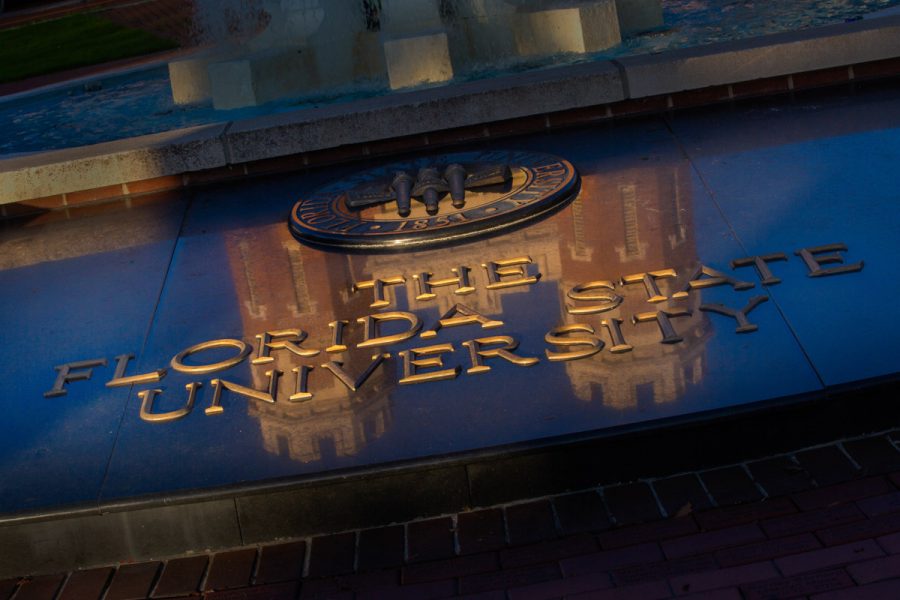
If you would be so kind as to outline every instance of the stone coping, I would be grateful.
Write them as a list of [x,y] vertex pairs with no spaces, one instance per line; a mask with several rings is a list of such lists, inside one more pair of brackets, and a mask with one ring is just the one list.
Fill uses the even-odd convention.
[[0,217],[218,181],[338,162],[556,127],[566,127],[605,118],[672,109],[900,74],[900,19],[899,15],[667,52],[534,71],[444,87],[426,89],[233,122],[182,129],[82,147],[21,155],[0,161]]

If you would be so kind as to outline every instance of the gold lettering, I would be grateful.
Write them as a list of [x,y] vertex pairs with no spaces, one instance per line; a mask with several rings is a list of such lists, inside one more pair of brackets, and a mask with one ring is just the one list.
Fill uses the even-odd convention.
[[445,353],[452,353],[454,349],[452,344],[447,343],[417,348],[399,352],[403,360],[403,370],[404,376],[399,380],[399,384],[411,384],[452,379],[458,376],[461,370],[459,366],[449,369],[445,369],[423,373],[419,373],[417,369],[443,366],[442,358],[438,355],[431,358],[412,358],[422,356],[437,355]]
[[[501,358],[515,365],[525,367],[539,363],[539,359],[534,357],[522,357],[512,353],[518,346],[518,342],[513,337],[500,335],[475,339],[462,342],[469,350],[472,367],[466,370],[467,374],[476,374],[490,371],[491,367],[484,364],[483,358]],[[500,347],[484,349],[483,345],[502,344]]]
[[[362,348],[386,345],[399,342],[413,337],[422,327],[422,321],[413,313],[398,311],[389,311],[391,312],[378,313],[359,318],[357,321],[364,324],[364,340],[357,344],[357,348]],[[379,337],[380,323],[388,321],[396,321],[405,320],[410,324],[409,328],[403,332]]]
[[670,319],[672,318],[691,315],[691,311],[686,309],[677,309],[670,311],[661,311],[638,313],[633,316],[632,321],[635,324],[643,322],[654,321],[658,323],[662,336],[661,343],[670,344],[677,343],[683,341],[683,337],[677,335],[671,323]]
[[[795,251],[795,254],[801,257],[809,270],[808,277],[818,277],[852,272],[861,271],[864,265],[864,261],[830,268],[822,268],[821,265],[839,263],[843,263],[843,258],[837,253],[841,251],[847,251],[847,246],[842,243],[839,243],[810,248],[805,248]],[[820,256],[815,255],[831,252],[833,253]]]
[[343,362],[332,361],[320,365],[333,374],[342,383],[353,392],[356,392],[365,382],[374,371],[385,359],[390,358],[390,353],[377,354],[372,356],[372,360],[366,370],[355,380],[342,368]]
[[623,297],[617,294],[599,293],[591,293],[592,290],[603,289],[611,291],[615,288],[613,282],[605,280],[598,280],[576,285],[566,295],[573,300],[600,301],[604,303],[580,307],[567,304],[566,307],[568,313],[577,315],[603,313],[612,310],[619,306],[623,300]]
[[406,279],[401,275],[397,275],[391,277],[375,279],[354,283],[352,287],[353,291],[365,289],[373,289],[374,300],[369,306],[373,308],[383,308],[390,305],[390,301],[386,300],[385,295],[385,287],[405,283]]
[[612,345],[608,350],[612,353],[624,353],[633,350],[633,346],[627,343],[621,330],[622,319],[617,318],[601,319],[601,326],[607,329],[611,339]]
[[269,379],[268,390],[264,392],[228,381],[218,379],[214,379],[210,382],[214,389],[213,398],[210,406],[205,409],[205,415],[221,414],[225,411],[221,404],[222,388],[243,396],[247,398],[268,403],[275,403],[277,394],[277,383],[278,379],[283,373],[278,370],[271,370],[264,373]]
[[692,289],[703,289],[726,284],[731,286],[736,291],[740,291],[753,288],[755,284],[748,282],[737,280],[721,272],[701,264],[694,271],[680,290],[674,293],[672,297],[676,299],[684,298],[688,296],[688,291]]
[[134,358],[134,354],[123,354],[115,357],[117,362],[113,378],[105,384],[108,387],[116,387],[137,384],[151,383],[161,380],[168,372],[164,369],[160,369],[143,374],[128,376],[124,376],[129,361]]
[[308,380],[309,374],[313,367],[306,365],[300,365],[302,366],[293,368],[292,371],[297,374],[295,385],[294,393],[289,396],[289,401],[294,402],[299,402],[311,399],[314,394],[308,391]]
[[276,350],[287,350],[296,355],[302,357],[311,357],[319,354],[319,350],[309,350],[302,348],[298,345],[306,339],[307,333],[300,329],[287,329],[283,330],[267,331],[261,334],[255,336],[259,343],[256,358],[252,359],[251,363],[255,365],[269,363],[275,360],[271,355],[271,351]]
[[487,329],[499,327],[503,325],[503,321],[493,320],[483,315],[464,305],[457,303],[446,312],[439,320],[433,329],[425,331],[419,336],[426,339],[436,337],[439,330],[443,327],[451,327],[479,323],[482,329]]
[[[107,366],[107,358],[101,358],[62,364],[53,368],[58,372],[53,387],[49,391],[42,393],[45,398],[61,396],[67,394],[67,390],[64,387],[65,384],[76,381],[89,380],[93,372],[93,367],[102,366]],[[80,371],[73,371],[77,369],[84,369]]]
[[412,276],[416,282],[418,291],[416,296],[416,300],[426,300],[435,298],[437,295],[433,292],[433,288],[454,285],[458,287],[452,292],[457,295],[466,295],[474,292],[475,288],[471,285],[469,277],[470,268],[464,266],[459,266],[450,270],[457,276],[440,279],[432,279],[433,273],[429,272],[424,272]]
[[328,327],[332,329],[332,342],[330,346],[326,347],[325,351],[328,353],[337,353],[346,351],[348,348],[343,342],[343,334],[345,326],[350,323],[346,320],[339,320],[328,323]]
[[648,302],[655,303],[662,302],[668,299],[666,296],[662,295],[656,281],[657,279],[668,278],[673,278],[677,275],[674,269],[669,268],[655,271],[638,273],[624,276],[620,282],[624,285],[639,283],[643,283],[648,296]]
[[[242,362],[251,351],[251,347],[243,341],[234,339],[219,339],[200,343],[183,350],[171,359],[170,366],[177,371],[192,374],[206,374],[231,368]],[[187,356],[206,350],[223,347],[230,347],[238,350],[238,354],[232,358],[207,365],[185,365],[183,361]]]
[[534,285],[541,277],[540,272],[530,273],[529,267],[524,265],[533,265],[531,257],[524,256],[514,258],[488,262],[481,265],[487,271],[488,282],[487,289],[500,289],[523,285]]
[[759,305],[764,302],[768,301],[768,296],[760,295],[751,298],[746,306],[740,310],[736,310],[721,304],[703,304],[698,308],[702,311],[706,311],[713,312],[734,318],[737,322],[736,333],[744,333],[756,331],[758,326],[749,322],[746,315]]
[[188,397],[184,406],[175,410],[162,413],[152,413],[154,400],[156,396],[162,393],[161,389],[141,390],[138,395],[141,400],[141,405],[139,415],[142,420],[155,423],[168,422],[174,421],[180,419],[189,414],[192,410],[196,396],[196,390],[203,385],[199,382],[193,382],[186,385],[185,387],[188,392]]
[[761,281],[762,285],[774,285],[781,282],[780,278],[775,277],[769,268],[767,263],[774,261],[787,261],[787,256],[783,253],[774,253],[766,255],[748,257],[732,260],[731,265],[732,269],[746,266],[753,265]]
[[[603,349],[604,342],[594,335],[594,329],[590,325],[582,324],[572,324],[554,328],[544,336],[544,340],[549,344],[562,347],[587,346],[587,348],[565,352],[556,352],[545,349],[546,356],[551,361],[567,361],[585,358],[593,355]],[[565,337],[568,333],[582,332],[590,335],[583,336]]]

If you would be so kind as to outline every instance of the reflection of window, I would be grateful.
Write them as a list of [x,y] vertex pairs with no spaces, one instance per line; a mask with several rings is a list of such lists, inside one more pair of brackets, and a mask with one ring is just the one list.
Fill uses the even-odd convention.
[[333,437],[321,437],[317,439],[320,458],[321,460],[334,459],[337,455],[335,443]]
[[290,452],[289,441],[287,437],[283,435],[278,435],[277,440],[278,452],[279,456],[283,456],[287,457],[290,456]]
[[644,383],[636,384],[635,388],[636,394],[636,400],[638,408],[650,407],[654,402],[654,381]]
[[621,185],[618,189],[621,201],[623,220],[624,238],[625,244],[616,248],[621,262],[627,262],[631,260],[644,258],[646,250],[646,243],[641,243],[639,234],[638,211],[635,185]]

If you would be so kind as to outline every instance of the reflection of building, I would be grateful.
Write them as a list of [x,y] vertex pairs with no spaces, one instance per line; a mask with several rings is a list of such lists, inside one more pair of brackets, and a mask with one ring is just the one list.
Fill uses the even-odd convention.
[[[617,280],[627,275],[670,268],[677,269],[679,277],[657,279],[662,296],[671,296],[683,282],[686,270],[698,262],[690,222],[692,189],[688,167],[685,163],[663,164],[644,169],[622,169],[583,177],[581,193],[570,209],[559,214],[559,249],[562,274],[559,289],[561,305],[573,302],[564,296],[573,286],[590,281],[605,280],[618,282],[616,292],[625,299],[612,311],[591,315],[569,315],[563,307],[560,318],[567,323],[588,323],[610,344],[599,324],[602,318],[620,318],[627,342],[635,347],[634,351],[614,356],[604,352],[594,357],[565,363],[575,395],[582,400],[600,401],[611,406],[622,408],[674,401],[682,395],[687,385],[698,382],[702,376],[705,364],[704,341],[710,334],[703,314],[698,311],[699,294],[692,292],[686,300],[649,303],[642,284],[621,286]],[[628,322],[635,313],[679,308],[691,308],[692,316],[673,319],[674,327],[684,339],[683,343],[661,345],[659,328],[651,321],[633,326]]]
[[[284,350],[273,351],[274,362],[251,367],[253,388],[265,390],[268,380],[265,373],[273,368],[283,372],[277,403],[250,402],[248,412],[259,420],[266,451],[304,462],[311,462],[334,456],[354,455],[365,444],[382,435],[391,423],[391,411],[387,383],[393,376],[383,367],[375,370],[360,392],[352,393],[337,379],[318,365],[329,361],[346,361],[347,370],[355,377],[364,368],[372,352],[353,350],[347,352],[302,358]],[[228,253],[240,305],[245,339],[264,332],[300,328],[309,335],[300,347],[320,350],[330,345],[331,335],[328,323],[337,319],[347,319],[370,313],[366,296],[350,294],[349,257],[312,250],[297,243],[281,223],[249,230],[234,231],[227,240]],[[290,370],[302,364],[315,367],[310,376],[311,399],[299,402],[288,402],[297,375]]]

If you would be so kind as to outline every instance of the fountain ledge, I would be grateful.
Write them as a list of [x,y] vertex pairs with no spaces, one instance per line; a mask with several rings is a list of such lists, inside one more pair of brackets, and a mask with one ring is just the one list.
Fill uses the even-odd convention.
[[582,124],[605,119],[691,107],[746,98],[900,75],[900,15],[653,54],[579,64],[408,92],[251,119],[175,130],[88,146],[30,154],[0,160],[0,217],[9,217],[250,176],[291,171],[345,161]]

